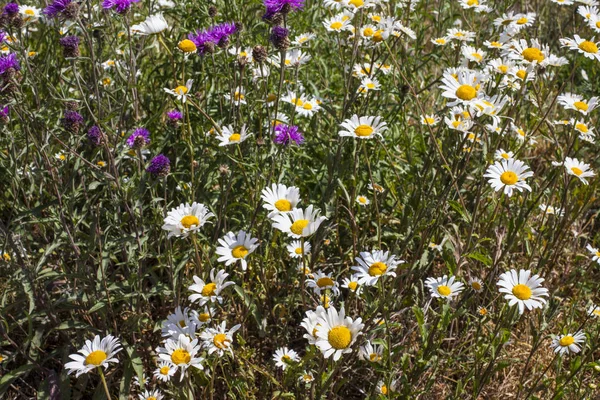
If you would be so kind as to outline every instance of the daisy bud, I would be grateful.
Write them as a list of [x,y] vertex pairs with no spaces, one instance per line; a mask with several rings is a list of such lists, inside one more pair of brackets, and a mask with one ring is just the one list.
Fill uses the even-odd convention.
[[208,14],[210,18],[214,18],[218,13],[218,9],[214,5],[210,5],[208,9]]
[[71,36],[66,36],[60,39],[59,43],[63,48],[63,56],[66,58],[80,57],[79,44],[80,39],[76,36]]
[[252,50],[252,56],[257,63],[262,63],[266,60],[268,55],[266,50],[263,46],[259,45],[256,45]]
[[168,175],[170,171],[170,161],[164,154],[159,154],[153,158],[150,162],[149,166],[147,167],[146,172],[150,173],[155,177],[163,177]]

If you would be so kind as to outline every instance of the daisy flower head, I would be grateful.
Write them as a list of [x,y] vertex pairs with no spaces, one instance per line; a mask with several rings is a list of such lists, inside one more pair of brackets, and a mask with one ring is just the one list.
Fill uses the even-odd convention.
[[286,248],[291,258],[302,258],[302,255],[308,256],[311,251],[311,246],[309,242],[305,242],[303,247],[301,240],[294,240],[286,246]]
[[509,301],[509,306],[518,305],[520,314],[523,314],[526,307],[529,311],[535,308],[540,308],[546,303],[546,299],[542,298],[548,296],[548,289],[542,287],[541,283],[545,280],[537,275],[531,276],[531,271],[522,269],[519,271],[513,269],[500,275],[497,285],[499,286],[499,292],[504,294],[504,298]]
[[319,270],[313,273],[313,277],[306,280],[306,285],[308,288],[312,288],[317,295],[321,295],[322,292],[327,290],[331,291],[334,295],[338,296],[340,292],[338,282],[334,280],[330,273],[329,274]]
[[600,264],[600,250],[597,248],[593,247],[589,244],[587,244],[586,249],[591,253],[592,257],[592,261],[594,261]]
[[470,42],[475,40],[475,36],[476,36],[475,32],[468,31],[460,29],[455,28],[451,28],[447,30],[446,37],[449,40],[455,40],[465,42]]
[[576,176],[586,185],[588,185],[586,178],[595,176],[595,173],[590,169],[590,165],[582,162],[575,158],[566,157],[564,163],[565,169],[566,167],[567,174]]
[[358,93],[365,94],[372,90],[380,90],[381,86],[379,82],[376,78],[372,77],[368,77],[366,76],[361,79],[361,84],[358,89]]
[[300,202],[299,189],[293,185],[289,187],[283,184],[277,184],[273,183],[270,188],[268,187],[264,188],[261,193],[261,197],[264,202],[262,207],[269,211],[268,218],[272,218],[279,214],[285,214],[291,212],[297,205]]
[[158,390],[156,389],[151,391],[145,390],[144,393],[138,395],[139,399],[142,400],[162,400],[164,397],[162,393]]
[[428,248],[429,246],[429,249],[441,252],[443,251],[443,245],[446,243],[447,239],[445,236],[439,244],[438,244],[434,242],[433,241],[429,243]]
[[287,234],[292,238],[309,237],[315,233],[323,221],[327,219],[325,216],[320,216],[320,210],[310,205],[306,209],[298,208],[294,208],[290,213],[275,215],[272,219],[274,228],[278,229]]
[[466,45],[461,48],[461,53],[465,60],[473,62],[477,64],[481,63],[487,54],[488,53],[483,50],[472,46]]
[[444,37],[440,37],[436,38],[432,38],[430,42],[437,46],[442,46],[446,45],[450,41],[448,38]]
[[550,56],[548,46],[544,45],[541,45],[537,39],[531,39],[529,43],[524,38],[519,40],[514,40],[507,45],[505,55],[506,55],[515,60],[528,64],[538,65],[543,67],[548,65],[548,57]]
[[188,297],[189,301],[193,303],[197,301],[201,307],[202,306],[209,302],[217,302],[222,303],[222,298],[220,295],[221,291],[227,287],[235,283],[225,279],[230,275],[224,271],[226,270],[219,270],[215,276],[215,269],[213,268],[210,273],[210,282],[206,282],[197,276],[193,276],[194,283],[188,289],[193,292],[196,292]]
[[342,355],[353,352],[351,348],[360,334],[364,325],[361,318],[353,319],[345,314],[345,309],[342,307],[339,312],[331,305],[327,310],[319,315],[317,323],[318,324],[316,334],[317,338],[316,345],[322,352],[325,358],[333,357],[334,362],[339,360]]
[[359,358],[362,360],[371,362],[376,363],[381,363],[383,358],[383,346],[379,345],[373,345],[369,340],[362,346],[360,346],[359,353]]
[[342,284],[341,286],[358,295],[361,293],[363,285],[359,284],[359,277],[357,274],[353,274],[348,278],[343,278]]
[[421,115],[420,120],[421,124],[424,125],[435,126],[441,121],[440,117],[433,114],[424,114],[426,115]]
[[190,90],[193,83],[193,79],[188,79],[185,85],[182,85],[178,86],[174,89],[164,88],[164,91],[176,97],[177,100],[183,102],[181,103],[185,103],[187,100],[187,96]]
[[209,355],[216,352],[219,357],[222,357],[225,353],[225,351],[229,351],[233,355],[232,343],[233,341],[233,334],[242,326],[238,324],[232,327],[231,329],[227,330],[226,325],[226,321],[224,321],[216,328],[206,328],[204,332],[200,336],[204,343],[204,347],[208,350]]
[[299,376],[298,380],[303,383],[307,385],[313,382],[314,380],[314,376],[312,372],[304,370],[302,374]]
[[323,316],[326,312],[325,308],[319,305],[315,311],[310,310],[306,311],[306,315],[301,323],[301,327],[305,329],[307,333],[303,335],[303,338],[307,339],[310,345],[316,344],[317,339],[317,329],[320,325],[319,319],[322,314]]
[[302,33],[304,34],[297,35],[291,43],[297,46],[302,46],[316,37],[316,34],[312,33]]
[[569,109],[577,111],[584,115],[588,115],[592,111],[598,106],[598,97],[593,97],[588,100],[584,99],[583,96],[567,92],[568,93],[558,96],[557,101],[560,105],[562,105],[565,109],[569,110]]
[[486,307],[482,306],[478,306],[477,311],[477,312],[481,317],[485,317],[485,316],[489,315],[490,312]]
[[246,257],[253,252],[258,246],[258,239],[250,237],[252,236],[241,229],[237,234],[237,235],[232,232],[228,232],[224,237],[218,240],[220,246],[217,247],[216,254],[222,256],[216,261],[221,262],[225,262],[226,266],[228,266],[240,260],[244,271],[247,269]]
[[326,30],[330,32],[336,32],[349,31],[353,30],[353,26],[351,24],[351,18],[345,13],[340,13],[330,18],[325,19],[322,23]]
[[285,370],[290,364],[298,362],[300,359],[297,352],[293,350],[286,347],[278,348],[272,357],[275,362],[277,367],[278,367],[285,371]]
[[183,311],[179,305],[175,310],[175,312],[167,316],[167,320],[163,321],[162,328],[162,337],[169,337],[176,339],[179,335],[184,334],[194,337],[196,332],[196,328],[200,325],[197,312],[186,307]]
[[85,345],[78,352],[69,356],[72,361],[65,364],[65,368],[68,370],[68,374],[75,373],[77,377],[100,367],[108,368],[109,363],[118,363],[118,360],[115,356],[122,348],[119,340],[111,335],[109,335],[101,339],[97,334],[92,341],[86,340]]
[[20,5],[19,8],[19,12],[23,18],[23,21],[27,23],[28,22],[33,22],[37,21],[40,17],[42,13],[42,10],[36,7],[32,6],[24,5]]
[[545,204],[539,204],[539,209],[543,212],[548,215],[551,215],[564,216],[564,210],[561,208]]
[[366,206],[370,204],[370,200],[366,197],[362,195],[358,195],[355,202],[361,206]]
[[551,344],[551,348],[554,349],[554,352],[562,356],[563,355],[572,353],[573,354],[580,353],[582,345],[585,341],[586,337],[584,332],[579,331],[573,334],[570,333],[554,336]]
[[245,96],[245,90],[243,87],[239,86],[233,91],[233,94],[226,93],[224,96],[225,99],[229,101],[233,100],[233,103],[238,106],[242,104],[247,104]]
[[430,277],[425,280],[425,284],[429,289],[432,297],[436,298],[440,298],[450,300],[454,297],[458,296],[464,288],[464,284],[462,282],[456,281],[454,276],[449,278],[445,275],[442,277],[436,278]]
[[470,288],[476,292],[480,293],[481,292],[483,291],[483,284],[482,280],[476,277],[472,278],[470,278],[468,283]]
[[574,50],[583,55],[587,58],[594,60],[600,61],[600,54],[598,46],[600,45],[600,43],[594,41],[594,37],[590,40],[583,39],[578,35],[574,35],[574,39],[567,38],[563,38],[559,39],[562,46],[567,47],[571,50]]
[[171,377],[175,374],[177,370],[173,366],[170,361],[161,360],[158,364],[158,367],[154,370],[153,374],[154,378],[159,380],[163,382],[167,382],[170,381]]
[[510,151],[506,151],[501,148],[497,150],[496,151],[494,155],[494,159],[498,161],[515,159],[514,158],[514,153]]
[[589,19],[588,20],[589,27],[596,32],[600,33],[600,15],[591,15]]
[[594,318],[599,318],[600,316],[600,306],[595,306],[597,305],[593,304],[588,308],[587,313],[587,315]]
[[214,214],[207,209],[206,206],[200,203],[193,202],[191,205],[188,203],[182,204],[178,207],[173,209],[167,213],[162,229],[168,231],[168,238],[174,237],[187,237],[190,233],[194,233],[204,226],[204,225]]
[[349,119],[347,119],[340,124],[343,129],[338,132],[340,137],[353,137],[359,139],[370,139],[376,136],[382,137],[382,133],[387,130],[387,124],[378,116],[364,116],[360,117],[355,114]]
[[352,267],[352,270],[356,272],[359,279],[359,284],[368,286],[372,286],[376,285],[379,279],[385,276],[396,277],[395,271],[398,265],[399,265],[405,262],[401,260],[396,260],[396,255],[390,255],[388,251],[379,250],[375,250],[371,252],[361,252],[359,257],[355,259],[358,265]]
[[157,34],[169,28],[168,24],[163,15],[161,14],[155,14],[147,17],[142,23],[131,26],[131,32],[137,34],[142,35],[146,35]]
[[577,10],[578,14],[582,16],[586,20],[590,20],[594,16],[599,16],[599,11],[597,7],[598,3],[596,0],[578,0],[578,2],[584,4],[578,7]]
[[221,132],[216,135],[216,138],[220,141],[219,145],[220,147],[229,145],[240,144],[253,134],[248,132],[247,131],[245,123],[241,128],[239,133],[235,131],[232,125],[222,127]]
[[447,105],[450,107],[461,104],[468,105],[472,102],[477,100],[482,94],[482,88],[481,88],[483,77],[479,72],[471,71],[460,71],[455,76],[445,71],[442,80],[442,84],[439,88],[443,91],[442,96],[452,101]]
[[489,166],[484,177],[488,178],[488,181],[492,187],[496,191],[503,189],[505,194],[511,197],[514,189],[522,192],[525,189],[531,192],[531,188],[525,181],[525,179],[533,176],[533,172],[529,170],[529,167],[525,165],[522,161],[514,159],[504,159],[501,161],[496,161],[493,165]]
[[193,340],[184,335],[180,335],[176,340],[170,338],[166,340],[163,347],[158,347],[156,351],[160,359],[172,364],[174,370],[180,371],[180,381],[183,380],[185,373],[188,368],[193,367],[202,370],[204,358],[198,355],[202,347],[198,343],[198,339],[194,338]]
[[382,395],[386,396],[391,393],[395,392],[397,389],[397,380],[393,380],[390,385],[389,387],[388,387],[386,382],[382,381],[379,381],[377,385],[377,392]]

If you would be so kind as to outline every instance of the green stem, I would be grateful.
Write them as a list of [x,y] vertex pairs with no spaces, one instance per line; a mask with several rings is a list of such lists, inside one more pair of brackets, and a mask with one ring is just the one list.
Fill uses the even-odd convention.
[[99,366],[98,365],[98,370],[107,398],[107,400],[111,400],[111,397],[106,380],[101,367]]

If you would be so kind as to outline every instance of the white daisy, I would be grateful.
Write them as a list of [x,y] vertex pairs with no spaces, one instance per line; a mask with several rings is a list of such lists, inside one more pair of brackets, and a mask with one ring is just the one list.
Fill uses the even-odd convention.
[[302,258],[302,255],[309,255],[311,251],[311,244],[305,241],[303,248],[301,240],[294,240],[286,246],[288,253],[291,258]]
[[482,81],[483,77],[480,73],[472,71],[461,71],[455,76],[445,71],[442,78],[442,84],[439,88],[443,91],[442,96],[450,100],[449,107],[459,104],[468,105],[472,102],[477,100],[482,94]]
[[273,355],[273,359],[276,363],[276,367],[278,367],[284,370],[292,363],[297,363],[300,359],[298,353],[293,350],[286,347],[283,347],[276,350],[275,354]]
[[20,13],[22,17],[24,22],[32,22],[36,21],[40,18],[42,14],[42,10],[36,7],[32,6],[24,5],[20,5],[19,8],[19,13]]
[[309,344],[313,345],[316,344],[317,338],[317,329],[319,325],[319,317],[326,312],[322,306],[318,306],[315,311],[310,310],[306,311],[306,316],[302,321],[300,325],[305,329],[307,333],[302,337],[308,340]]
[[600,264],[600,250],[597,248],[592,247],[590,244],[587,244],[586,248],[592,255],[592,261],[594,261]]
[[442,298],[450,300],[454,297],[458,296],[464,288],[464,283],[457,281],[455,283],[455,277],[453,276],[449,278],[446,274],[440,278],[436,278],[430,277],[425,280],[425,284],[429,289],[432,297]]
[[166,382],[170,381],[171,377],[176,373],[177,369],[173,367],[170,361],[161,360],[158,365],[157,369],[154,371],[153,376],[157,379],[161,380],[162,382]]
[[468,283],[471,288],[472,289],[476,292],[482,292],[483,288],[483,284],[482,280],[476,277],[472,277],[474,278],[470,278]]
[[258,239],[254,238],[243,230],[240,230],[237,235],[232,232],[228,232],[224,237],[218,240],[220,246],[217,247],[216,254],[222,256],[216,261],[221,262],[225,262],[226,266],[228,266],[240,260],[241,261],[242,269],[245,271],[247,267],[246,257],[253,252],[258,246]]
[[514,159],[514,153],[510,151],[506,151],[501,148],[495,152],[494,157],[496,161],[509,160]]
[[93,341],[86,340],[85,345],[78,352],[69,356],[72,361],[65,364],[65,368],[68,370],[68,374],[75,372],[77,377],[100,367],[108,368],[109,363],[118,363],[118,359],[114,356],[122,349],[119,340],[111,335],[106,336],[102,340],[99,335],[96,335]]
[[384,276],[396,277],[396,273],[394,271],[398,265],[405,262],[401,260],[396,260],[395,255],[390,255],[388,251],[379,250],[375,250],[372,252],[361,252],[359,257],[355,259],[359,266],[353,266],[352,270],[356,271],[361,285],[372,286],[376,285],[379,279]]
[[231,329],[227,330],[226,325],[226,321],[224,321],[216,328],[207,328],[200,336],[204,343],[204,347],[208,350],[208,355],[215,353],[215,351],[220,358],[224,355],[225,351],[229,351],[233,355],[232,345],[233,339],[233,334],[242,326],[238,324],[232,327]]
[[557,102],[562,105],[566,109],[571,109],[579,112],[584,115],[588,115],[592,111],[598,106],[598,97],[593,97],[588,100],[584,99],[583,96],[567,92],[564,94],[557,97]]
[[352,137],[360,139],[370,139],[376,136],[382,137],[382,133],[387,130],[387,124],[378,116],[366,116],[360,117],[355,114],[349,119],[347,119],[340,124],[343,129],[338,132],[340,137]]
[[136,34],[145,35],[157,34],[169,28],[168,24],[163,15],[161,14],[157,14],[148,16],[142,23],[131,26],[131,32]]
[[316,337],[317,336],[316,346],[321,350],[325,359],[333,356],[333,360],[337,361],[343,354],[352,352],[351,347],[359,336],[364,325],[361,318],[354,320],[350,317],[346,317],[343,306],[339,312],[331,305],[326,312],[322,313],[318,316]]
[[314,376],[312,372],[304,370],[302,374],[300,376],[298,380],[303,383],[308,385],[314,381]]
[[433,114],[424,114],[426,115],[421,115],[420,119],[420,123],[423,125],[435,126],[441,121],[440,117]]
[[569,175],[573,175],[577,177],[586,185],[588,185],[588,181],[584,178],[595,176],[595,173],[590,169],[590,165],[582,162],[575,158],[566,157],[564,163],[566,170]]
[[366,197],[362,195],[358,195],[356,198],[356,203],[360,205],[361,206],[366,206],[370,204],[370,200]]
[[362,360],[377,363],[381,363],[383,358],[383,346],[379,345],[372,345],[370,341],[367,341],[364,345],[360,347],[359,352],[359,358]]
[[156,389],[151,391],[145,390],[144,393],[138,395],[139,399],[142,400],[161,400],[165,397],[161,394],[159,390]]
[[197,312],[186,307],[183,311],[179,305],[173,314],[167,315],[167,320],[163,321],[161,333],[163,337],[170,337],[175,340],[180,334],[187,335],[191,338],[195,337],[196,329],[200,324],[198,320],[198,314]]
[[541,283],[545,280],[537,275],[531,276],[531,271],[521,269],[518,273],[515,268],[500,275],[498,283],[500,293],[505,293],[504,298],[509,301],[509,306],[518,305],[520,314],[523,314],[526,307],[529,311],[535,308],[540,308],[547,302],[543,297],[548,296],[548,289],[541,287]]
[[249,133],[248,134],[245,123],[241,128],[239,133],[235,131],[231,125],[222,127],[221,132],[216,135],[216,138],[220,141],[219,146],[224,146],[241,143],[247,139],[253,133]]
[[176,97],[177,100],[182,102],[183,103],[187,102],[187,97],[193,83],[193,79],[189,79],[186,83],[184,87],[183,85],[178,86],[174,89],[164,88],[164,91]]
[[357,274],[353,274],[348,278],[343,278],[342,285],[340,285],[344,288],[346,288],[352,292],[353,292],[358,295],[361,293],[363,285],[359,284],[359,277]]
[[305,282],[307,287],[312,288],[317,295],[320,295],[322,291],[330,290],[335,296],[339,295],[339,284],[333,279],[331,275],[319,270],[313,273],[313,277]]
[[300,201],[299,189],[294,186],[287,187],[286,185],[273,183],[270,188],[268,187],[264,188],[261,193],[261,197],[264,202],[262,207],[270,211],[267,218],[272,218],[278,214],[291,212],[297,205]]
[[190,206],[189,203],[183,204],[176,208],[168,212],[164,220],[164,224],[161,228],[169,232],[168,237],[169,238],[173,236],[178,237],[186,237],[191,233],[198,231],[214,214],[207,209],[203,204],[193,202]]
[[217,302],[222,303],[222,298],[220,295],[221,291],[227,287],[234,284],[234,282],[226,282],[225,279],[230,275],[224,271],[226,270],[219,270],[215,277],[215,269],[213,268],[210,273],[210,278],[211,282],[206,282],[198,277],[193,275],[193,279],[195,283],[188,288],[191,292],[196,292],[188,297],[190,302],[194,302],[198,301],[200,306],[204,305],[208,302]]
[[584,332],[580,331],[574,334],[570,334],[554,336],[551,344],[551,348],[553,348],[555,353],[557,353],[560,355],[564,355],[570,353],[580,353],[582,345],[585,341],[586,337]]
[[226,93],[224,96],[225,99],[229,101],[233,100],[233,103],[238,106],[242,104],[247,104],[245,96],[245,89],[242,87],[238,86],[233,92],[232,94]]
[[533,176],[533,172],[529,171],[529,167],[525,165],[522,161],[514,159],[503,160],[501,161],[496,161],[493,165],[489,166],[484,177],[489,178],[488,181],[494,190],[497,191],[504,189],[504,193],[510,197],[513,193],[513,189],[516,189],[522,192],[525,189],[531,192],[531,188],[525,181],[525,179]]
[[583,39],[578,35],[574,35],[574,39],[567,38],[563,38],[559,39],[562,46],[567,47],[572,50],[576,50],[581,54],[590,59],[600,61],[600,53],[598,47],[600,43],[594,42],[594,37],[590,40]]
[[594,318],[599,318],[600,316],[600,306],[597,306],[593,304],[588,308],[587,313],[587,315]]
[[304,34],[297,35],[292,42],[292,44],[299,46],[303,45],[309,41],[315,38],[317,36],[313,33],[302,33]]
[[189,367],[192,367],[203,370],[202,362],[205,361],[203,357],[198,356],[201,347],[198,343],[198,339],[191,340],[186,335],[180,335],[177,340],[169,339],[165,340],[164,347],[157,347],[156,351],[160,359],[169,362],[173,365],[173,369],[180,371],[180,381],[182,381],[186,371]]
[[564,211],[562,208],[556,207],[549,205],[543,204],[539,204],[539,209],[543,212],[548,215],[553,215],[564,216]]
[[328,218],[320,215],[320,210],[310,205],[305,209],[299,208],[293,209],[290,213],[277,215],[272,218],[274,228],[278,229],[286,233],[291,237],[296,238],[312,236],[317,230],[322,222]]

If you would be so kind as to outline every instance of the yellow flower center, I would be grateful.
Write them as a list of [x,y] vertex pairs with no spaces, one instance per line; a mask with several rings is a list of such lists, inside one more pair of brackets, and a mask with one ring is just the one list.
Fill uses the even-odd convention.
[[3,259],[8,262],[9,261],[11,261],[11,257],[8,253],[4,252],[6,253],[3,253]]
[[371,135],[374,131],[374,130],[371,126],[362,124],[356,127],[354,132],[357,136],[362,137],[367,137]]
[[283,360],[281,361],[288,362],[292,359],[291,358],[290,356],[286,354],[287,355],[283,355],[281,359]]
[[479,1],[477,0],[468,0],[467,3],[468,7],[469,6],[479,5]]
[[481,290],[481,284],[479,282],[473,281],[475,282],[472,282],[471,286],[474,290],[479,291],[477,290]]
[[577,176],[580,176],[583,172],[580,168],[576,167],[571,167],[571,171]]
[[509,154],[505,153],[503,153],[502,152],[501,157],[505,159],[509,159],[510,158]]
[[445,44],[446,42],[447,41],[443,38],[437,38],[439,39],[435,39],[435,42],[439,44]]
[[381,394],[386,395],[387,395],[388,391],[387,387],[384,383],[381,387]]
[[502,47],[502,44],[500,42],[494,41],[489,43],[491,44],[490,45],[493,47]]
[[381,262],[376,262],[371,265],[370,266],[368,271],[371,276],[379,276],[385,273],[387,269],[387,265]]
[[275,208],[279,211],[285,212],[290,211],[291,211],[292,207],[291,202],[286,199],[278,199],[274,204]]
[[367,37],[373,36],[374,32],[374,30],[370,27],[368,27],[363,30],[363,35]]
[[268,94],[266,101],[268,102],[272,102],[276,100],[277,99],[277,95],[273,93],[269,93],[271,94]]
[[62,154],[60,154],[59,157],[60,160],[64,161],[66,158],[66,156]]
[[227,337],[224,333],[219,333],[215,335],[213,339],[213,343],[217,348],[221,349],[225,349],[228,347],[228,343],[229,341]]
[[529,20],[525,17],[523,17],[519,19],[515,22],[519,25],[522,25],[527,23],[528,21]]
[[516,76],[522,80],[524,80],[525,79],[527,75],[527,71],[521,69],[516,72]]
[[500,65],[498,68],[498,69],[502,74],[506,74],[508,70],[508,66],[504,65]]
[[302,235],[304,229],[308,226],[309,222],[308,220],[304,219],[300,219],[296,221],[290,226],[290,231],[293,233],[297,235]]
[[176,349],[171,355],[171,359],[173,363],[173,364],[178,365],[183,364],[187,364],[189,363],[191,359],[191,355],[190,354],[187,350],[180,348],[181,349]]
[[344,325],[340,325],[333,328],[329,331],[328,336],[328,340],[331,346],[336,350],[345,349],[349,346],[352,340],[352,334],[350,330]]
[[363,204],[365,204],[367,201],[368,200],[364,197],[362,196],[358,198],[359,202]]
[[487,315],[488,312],[487,309],[482,307],[482,309],[481,307],[478,311],[480,315]]
[[451,294],[451,288],[445,285],[441,285],[437,287],[437,289],[438,293],[443,296],[447,296]]
[[520,300],[526,300],[530,299],[532,295],[532,291],[531,290],[527,285],[523,284],[518,284],[513,287],[512,291],[513,295],[519,299]]
[[307,102],[305,104],[304,102],[303,109],[308,110],[312,110],[313,107],[311,103]]
[[306,374],[303,375],[303,380],[306,382],[311,382],[313,378],[312,375]]
[[483,56],[481,54],[477,53],[472,53],[471,56],[477,60],[479,63],[482,60]]
[[193,41],[192,41],[188,39],[183,39],[185,40],[180,41],[178,45],[179,49],[184,52],[189,53],[193,52],[197,50],[197,48]]
[[182,328],[186,326],[186,324],[184,320],[180,320],[178,324],[181,326],[179,327],[183,327]]
[[595,27],[600,29],[600,21],[599,21],[598,22],[597,21],[595,25],[597,26]]
[[435,123],[435,119],[430,117],[425,117],[424,119],[426,123],[430,125]]
[[186,229],[190,229],[193,225],[198,226],[199,226],[199,218],[194,215],[187,215],[182,218],[180,222]]
[[595,253],[596,257],[600,257],[600,251],[598,251]]
[[179,95],[184,95],[188,92],[188,88],[185,86],[179,86],[174,89],[174,92]]
[[349,4],[357,8],[361,7],[364,3],[364,1],[362,0],[350,0],[348,4]]
[[566,335],[559,340],[559,345],[563,347],[566,347],[572,345],[575,341],[574,337],[570,335]]
[[542,62],[545,58],[545,57],[539,48],[525,48],[527,49],[523,50],[522,55],[524,59],[530,62],[537,61],[538,63]]
[[216,285],[215,283],[207,283],[209,284],[205,284],[201,292],[202,296],[207,297],[215,295]]
[[237,101],[244,100],[245,98],[244,94],[239,92],[235,92],[234,97],[235,100]]
[[169,366],[164,366],[162,367],[161,367],[159,371],[161,373],[159,374],[165,375],[169,375],[167,374],[171,371],[170,370]]
[[89,364],[97,366],[99,366],[107,359],[107,355],[104,351],[100,350],[98,350],[91,352],[85,359],[85,363],[89,365]]
[[357,291],[356,290],[358,286],[358,283],[355,281],[353,281],[348,283],[348,288],[353,291]]
[[517,176],[514,172],[510,171],[504,171],[500,176],[500,181],[506,185],[513,185],[518,181],[518,177]]
[[229,138],[229,142],[239,142],[241,138],[241,135],[238,133],[232,133]]
[[302,249],[303,248],[299,247],[294,250],[295,254],[301,255],[302,253]]
[[593,309],[595,310],[591,313],[594,314],[596,316],[600,316],[600,309]]
[[146,400],[157,400],[156,397],[152,396],[148,397],[147,396]]
[[322,288],[325,287],[329,287],[334,286],[334,283],[332,279],[328,277],[321,277],[323,278],[318,279],[316,283],[318,287]]
[[582,123],[577,123],[574,127],[583,133],[587,133],[588,131],[588,129],[586,125]]
[[573,103],[573,105],[577,110],[586,111],[588,110],[588,104],[585,102],[581,101],[577,101]]
[[299,107],[303,105],[304,103],[301,99],[297,98],[293,98],[292,97],[291,102],[294,104]]
[[594,54],[598,53],[598,49],[597,45],[593,42],[589,41],[582,41],[577,47],[585,52]]
[[206,321],[210,320],[210,314],[208,313],[200,313],[198,319],[202,322],[208,322]]
[[459,86],[455,93],[458,98],[462,100],[468,101],[471,100],[476,97],[477,93],[477,91],[473,86],[464,84],[464,85]]
[[233,258],[234,257],[240,259],[240,258],[244,258],[249,252],[249,251],[245,246],[241,245],[240,246],[236,246],[232,251]]

